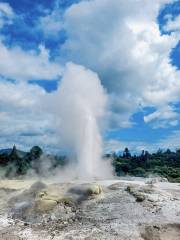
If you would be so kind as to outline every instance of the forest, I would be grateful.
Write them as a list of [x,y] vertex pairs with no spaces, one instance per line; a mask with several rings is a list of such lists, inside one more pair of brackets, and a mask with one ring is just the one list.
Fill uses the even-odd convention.
[[113,164],[115,171],[118,176],[123,176],[128,175],[142,177],[148,177],[152,175],[155,176],[160,176],[165,178],[169,181],[174,182],[180,182],[180,149],[175,150],[177,151],[172,151],[168,149],[164,151],[160,149],[157,152],[153,153],[149,153],[148,151],[142,150],[142,153],[139,155],[131,155],[131,154],[128,148],[125,148],[125,149],[122,155],[114,153],[112,154]]

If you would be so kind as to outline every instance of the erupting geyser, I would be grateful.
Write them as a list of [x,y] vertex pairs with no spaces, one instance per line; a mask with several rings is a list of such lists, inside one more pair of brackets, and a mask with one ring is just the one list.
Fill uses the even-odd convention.
[[77,175],[80,179],[91,179],[95,177],[107,177],[108,172],[110,172],[110,168],[106,166],[107,162],[102,159],[102,141],[100,131],[100,122],[104,116],[106,107],[106,94],[97,75],[93,72],[83,67],[72,63],[68,63],[65,70],[64,75],[57,93],[59,101],[60,135],[65,146],[71,154],[71,158],[75,160],[76,164]]

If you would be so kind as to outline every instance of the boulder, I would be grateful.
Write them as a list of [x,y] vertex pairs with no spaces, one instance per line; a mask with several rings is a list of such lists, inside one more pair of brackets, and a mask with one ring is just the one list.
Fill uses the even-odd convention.
[[102,188],[97,184],[81,184],[71,187],[67,193],[67,196],[71,198],[74,202],[79,203],[80,203],[88,199],[89,198],[93,198],[99,196],[102,192]]
[[64,197],[64,191],[63,193],[62,189],[59,188],[52,185],[49,186],[41,191],[38,192],[36,196],[36,199],[50,200],[54,201],[58,203],[61,202],[61,201]]
[[132,186],[128,185],[130,186],[127,186],[126,191],[130,193],[135,198],[137,202],[142,202],[146,199],[144,194],[143,193],[141,189],[135,188],[137,187],[130,185]]
[[47,199],[36,199],[35,201],[34,210],[38,212],[43,213],[51,211],[57,206],[57,202],[53,200]]
[[91,185],[87,186],[87,194],[90,195],[98,195],[102,193],[102,189],[99,185],[95,184],[89,184]]

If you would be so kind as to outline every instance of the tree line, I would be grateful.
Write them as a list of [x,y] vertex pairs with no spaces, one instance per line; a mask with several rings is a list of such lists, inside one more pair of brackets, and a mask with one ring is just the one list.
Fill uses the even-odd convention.
[[0,153],[0,168],[4,168],[5,172],[4,176],[9,178],[18,177],[16,176],[26,175],[29,170],[33,170],[35,174],[40,174],[43,162],[44,161],[48,160],[50,164],[49,163],[48,170],[50,171],[58,166],[64,166],[68,161],[65,156],[56,156],[48,154],[45,154],[42,149],[38,146],[35,146],[31,148],[29,152],[25,152],[18,150],[17,149],[14,145],[12,149],[8,149],[1,152]]
[[132,155],[128,148],[125,148],[123,154],[111,153],[113,154],[108,154],[107,157],[111,157],[113,160],[113,165],[115,169],[116,174],[119,176],[132,175],[130,176],[147,177],[152,175],[164,177],[173,182],[180,182],[180,149],[175,150],[177,151],[172,151],[168,149],[164,151],[160,149],[157,152],[153,153],[148,153],[150,152],[144,150],[138,155]]
[[[154,153],[150,153],[144,150],[138,155],[132,155],[129,149],[125,148],[122,154],[115,153],[106,154],[104,157],[109,159],[112,163],[117,176],[124,176],[131,175],[129,176],[147,177],[152,175],[164,177],[173,182],[180,182],[180,148],[175,151],[168,149],[164,151],[160,149]],[[9,178],[24,175],[31,169],[37,174],[40,174],[41,169],[43,162],[47,160],[51,163],[48,170],[50,171],[55,168],[64,166],[68,163],[68,159],[66,156],[50,155],[45,154],[39,146],[35,146],[31,148],[29,152],[25,152],[18,150],[15,145],[12,149],[4,150],[0,150],[0,170],[2,169],[6,170],[4,176]]]

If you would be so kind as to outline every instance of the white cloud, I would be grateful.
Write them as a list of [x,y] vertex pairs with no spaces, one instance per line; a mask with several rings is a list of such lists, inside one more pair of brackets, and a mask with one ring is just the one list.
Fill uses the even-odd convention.
[[[171,103],[179,101],[180,92],[179,71],[171,65],[169,56],[171,51],[176,45],[179,39],[177,34],[163,35],[160,32],[157,18],[160,9],[164,4],[172,1],[155,1],[152,5],[151,1],[146,1],[146,3],[142,0],[138,1],[102,0],[95,0],[91,1],[83,1],[68,8],[64,17],[64,27],[69,37],[62,49],[64,50],[69,59],[86,66],[90,68],[98,73],[103,84],[110,94],[112,110],[113,126],[115,121],[121,126],[127,126],[130,116],[137,111],[140,104],[143,107],[151,106],[156,108],[160,112]],[[174,113],[174,121],[177,120]]]
[[178,125],[178,121],[179,115],[177,112],[175,112],[173,108],[169,106],[165,106],[160,109],[144,117],[144,119],[145,123],[154,122],[154,128],[166,127],[170,126],[174,126]]
[[121,141],[113,139],[111,139],[104,142],[104,152],[106,153],[117,152],[121,151],[120,152],[124,151],[124,150],[127,146],[131,152],[134,153],[139,153],[143,150],[155,150],[151,148],[150,147],[148,144],[141,141]]
[[160,148],[164,148],[168,149],[166,148],[175,149],[180,149],[180,141],[179,143],[180,135],[180,130],[175,130],[177,131],[174,131],[167,137],[159,141]]
[[2,3],[1,1],[0,6],[0,11],[6,15],[9,16],[13,16],[14,14],[14,12],[10,5],[7,3]]
[[123,141],[112,139],[105,141],[104,146],[104,152],[108,153],[113,152],[117,152],[121,151],[122,152],[127,146],[131,152],[134,153],[141,153],[142,150],[146,150],[150,152],[155,152],[159,149],[163,149],[164,150],[169,148],[170,149],[175,150],[180,148],[180,142],[179,144],[180,134],[180,130],[175,130],[177,131],[173,131],[170,135],[165,138],[158,141],[151,142],[151,143],[140,141]]
[[60,65],[56,63],[51,62],[49,59],[49,54],[47,50],[42,46],[40,46],[40,54],[35,51],[25,51],[18,47],[7,48],[1,41],[0,43],[0,74],[5,77],[17,80],[26,80],[24,81],[33,80],[37,80],[41,79],[46,80],[50,80],[56,78],[60,76],[62,72],[62,69]]
[[[178,36],[175,32],[170,35],[161,35],[157,21],[157,17],[161,7],[171,0],[157,0],[153,3],[149,1],[140,0],[136,1],[130,0],[126,1],[122,0],[93,0],[91,1],[82,1],[69,7],[65,13],[63,22],[61,14],[57,9],[40,19],[40,24],[47,36],[56,37],[62,27],[67,31],[68,39],[61,49],[63,54],[67,59],[86,66],[97,72],[101,80],[109,95],[109,115],[112,127],[118,126],[125,127],[132,126],[131,117],[139,108],[150,106],[156,108],[155,112],[145,116],[144,119],[146,123],[156,122],[154,126],[174,126],[178,124],[179,118],[175,108],[170,107],[170,103],[180,101],[180,73],[176,68],[171,65],[169,57],[171,51],[176,45],[178,41]],[[23,148],[38,144],[48,149],[58,149],[58,137],[55,131],[55,121],[45,106],[48,103],[50,95],[41,88],[35,85],[26,84],[26,81],[42,79],[47,80],[56,78],[62,74],[62,68],[59,63],[50,61],[48,50],[41,45],[39,51],[25,51],[18,47],[7,48],[1,40],[0,45],[0,75],[17,80],[22,80],[15,83],[8,82],[0,80],[0,131],[2,135],[0,139],[0,148],[8,146],[12,143],[18,143],[18,146]],[[0,13],[8,15],[11,20],[14,14],[9,5],[0,3]],[[129,146],[128,142],[122,143],[110,139],[108,149]],[[141,142],[130,142],[132,148],[140,150],[149,146],[148,144]],[[180,135],[175,134],[160,143],[168,146],[168,141],[172,141],[172,146],[179,144],[175,139]],[[0,15],[0,28],[4,23]]]
[[55,9],[53,12],[46,15],[40,18],[39,23],[39,29],[40,27],[43,31],[45,35],[45,37],[58,37],[59,33],[63,28],[62,17],[62,13],[59,9]]
[[12,22],[12,20],[14,16],[15,15],[13,10],[9,4],[8,3],[4,3],[0,2],[0,28],[1,28],[6,24],[11,24]]
[[[1,35],[0,38],[0,101],[0,148],[12,147],[14,143],[20,148],[28,150],[33,145],[39,144],[47,150],[52,150],[57,151],[58,140],[53,127],[52,118],[43,108],[43,99],[47,94],[42,88],[35,85],[26,84],[26,81],[33,80],[49,80],[57,78],[62,74],[62,68],[59,63],[51,62],[48,50],[43,46],[39,46],[39,49],[28,51],[26,51],[17,46],[8,47],[2,42],[7,37]],[[0,3],[0,29],[6,24],[12,24],[13,20],[16,16],[12,9],[8,3]],[[16,80],[14,83],[7,81],[7,78]]]
[[[29,51],[26,51],[17,46],[9,47],[6,46],[3,41],[7,37],[1,34],[0,37],[0,75],[6,77],[4,78],[9,78],[17,80],[26,80],[24,81],[33,80],[37,80],[41,79],[46,80],[50,80],[56,78],[60,76],[62,71],[62,67],[57,63],[50,61],[49,51],[42,45],[37,49]],[[7,3],[0,3],[0,29],[6,24],[13,24],[13,20],[18,17],[14,12],[10,5]]]
[[163,28],[164,31],[178,31],[180,34],[180,15],[179,15],[173,19],[171,15],[168,15],[167,18],[168,20],[166,24]]
[[1,135],[0,140],[0,148],[12,147],[13,144],[15,144],[20,148],[27,150],[34,145],[38,145],[42,146],[45,150],[52,151],[52,149],[56,152],[59,148],[58,143],[58,137],[56,133],[52,115],[48,113],[44,107],[43,103],[45,98],[48,98],[48,94],[40,87],[36,85],[31,85],[23,82],[15,83],[0,81],[0,131]]

